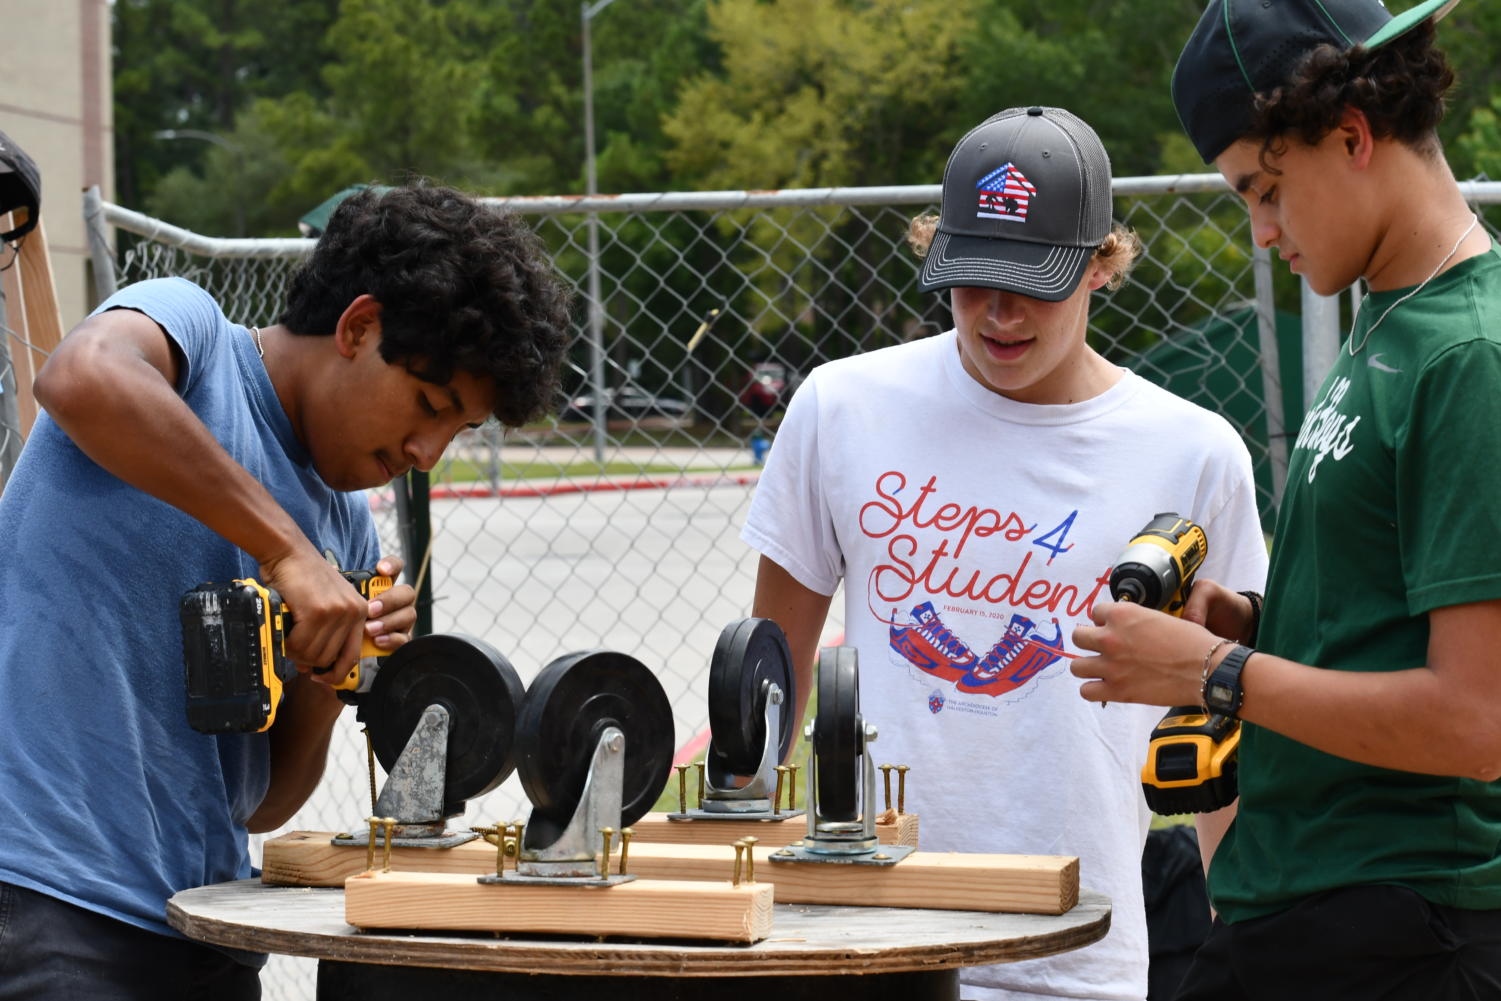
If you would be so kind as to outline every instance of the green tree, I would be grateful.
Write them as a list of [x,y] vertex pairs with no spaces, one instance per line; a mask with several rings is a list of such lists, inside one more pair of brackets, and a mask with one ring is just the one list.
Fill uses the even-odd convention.
[[118,0],[113,5],[114,116],[117,193],[123,204],[142,205],[161,178],[177,165],[198,165],[212,155],[213,144],[191,140],[169,140],[156,135],[163,130],[197,129],[224,136],[234,128],[236,114],[255,98],[303,91],[316,97],[324,91],[318,71],[323,61],[322,39],[337,12],[338,0]]
[[932,181],[940,171],[948,149],[934,146],[934,124],[949,119],[963,81],[952,69],[965,36],[974,30],[973,0],[720,0],[708,7],[709,36],[721,50],[722,70],[699,73],[685,85],[663,129],[672,146],[667,161],[677,177],[710,188],[812,187]]

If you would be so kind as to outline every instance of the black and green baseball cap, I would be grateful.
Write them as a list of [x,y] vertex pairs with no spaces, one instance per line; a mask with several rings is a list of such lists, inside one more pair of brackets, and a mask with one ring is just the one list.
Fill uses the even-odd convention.
[[1399,37],[1427,19],[1444,17],[1459,0],[1423,0],[1394,17],[1380,0],[1211,0],[1179,57],[1172,79],[1172,95],[1181,123],[1206,164],[1247,133],[1251,125],[1252,98],[1286,83],[1305,54],[1319,45],[1328,44],[1347,50],[1360,46],[1375,49]]

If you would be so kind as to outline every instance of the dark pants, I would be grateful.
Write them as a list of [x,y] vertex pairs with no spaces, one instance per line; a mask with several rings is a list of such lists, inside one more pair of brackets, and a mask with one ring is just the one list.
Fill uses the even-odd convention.
[[181,939],[159,935],[26,889],[0,882],[0,1001],[258,1001],[260,995],[259,970],[242,964],[209,947]]
[[1501,911],[1476,911],[1435,905],[1405,887],[1372,885],[1345,888],[1316,895],[1281,913],[1227,925],[1217,919],[1178,991],[1177,1001],[1429,1001],[1463,1001],[1501,998]]

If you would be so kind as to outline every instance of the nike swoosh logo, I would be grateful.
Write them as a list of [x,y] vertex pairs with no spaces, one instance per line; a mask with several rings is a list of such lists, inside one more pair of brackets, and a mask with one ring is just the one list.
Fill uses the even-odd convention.
[[1400,369],[1391,367],[1383,363],[1379,360],[1381,356],[1379,352],[1368,356],[1368,366],[1388,373],[1401,373]]

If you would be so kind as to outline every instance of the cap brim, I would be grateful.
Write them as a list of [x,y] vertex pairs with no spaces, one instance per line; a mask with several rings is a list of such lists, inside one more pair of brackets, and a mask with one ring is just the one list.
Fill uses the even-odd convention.
[[955,235],[939,232],[934,237],[919,274],[919,285],[923,292],[955,287],[985,287],[1010,291],[1046,301],[1061,301],[1074,293],[1097,247],[1063,247],[1006,239]]
[[1401,36],[1423,21],[1431,17],[1437,20],[1447,15],[1460,0],[1427,0],[1394,17],[1375,33],[1365,40],[1363,45],[1368,48],[1377,48]]

